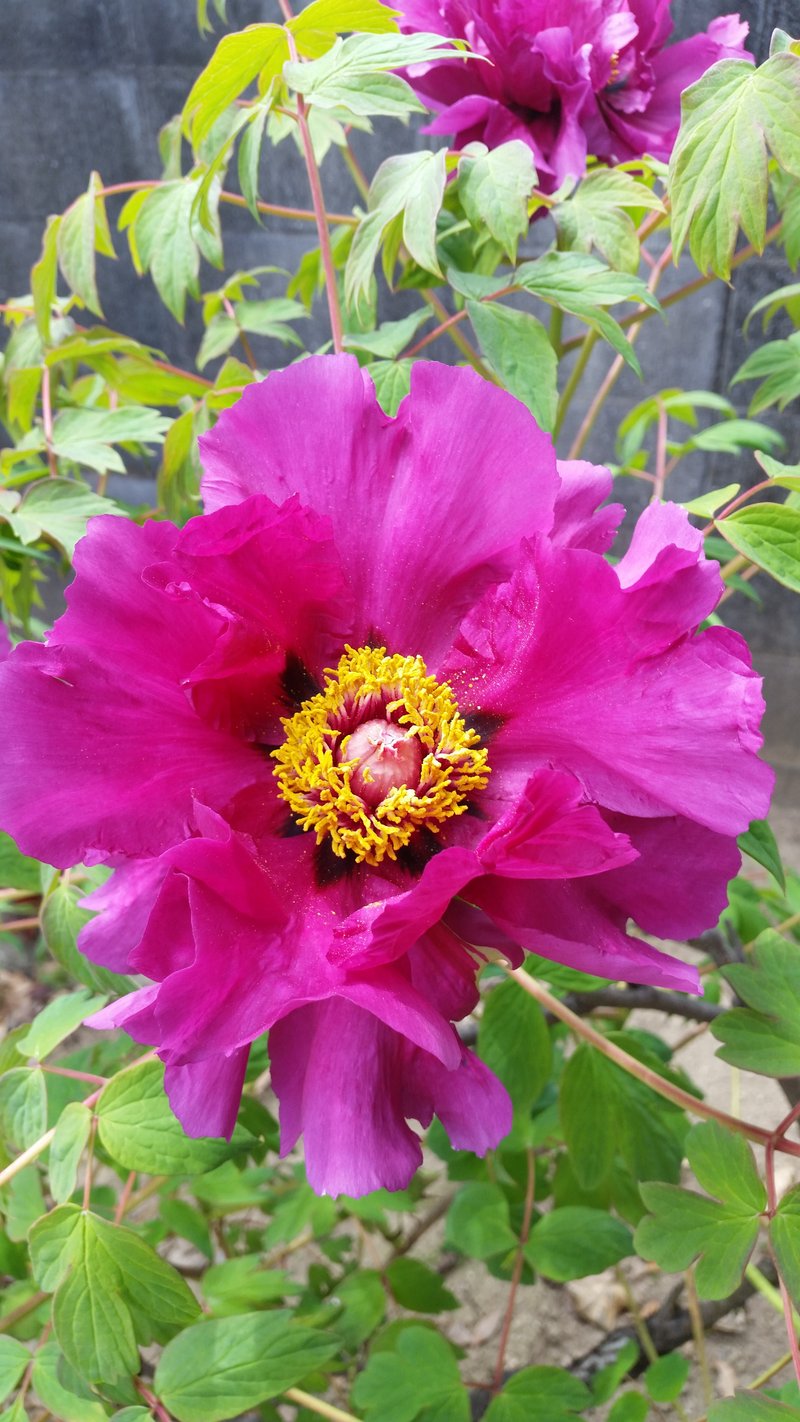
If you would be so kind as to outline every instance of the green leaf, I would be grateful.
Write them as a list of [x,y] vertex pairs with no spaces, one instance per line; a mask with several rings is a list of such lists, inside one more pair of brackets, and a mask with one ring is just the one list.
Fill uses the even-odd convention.
[[49,1055],[59,1043],[72,1034],[88,1016],[102,1007],[108,999],[104,996],[93,996],[83,987],[74,993],[62,994],[52,999],[42,1011],[34,1018],[25,1035],[18,1043],[18,1049],[27,1056],[41,1061]]
[[0,886],[19,890],[30,890],[33,897],[38,895],[40,889],[39,862],[21,854],[11,836],[0,830]]
[[520,991],[515,983],[507,981],[494,988],[486,997],[478,1033],[478,1054],[504,1085],[512,1100],[515,1116],[515,1134],[525,1131],[531,1108],[548,1082],[552,1066],[552,1056],[550,1036],[542,1010],[534,1000]]
[[284,65],[283,78],[290,88],[303,95],[307,103],[327,109],[342,108],[356,115],[405,117],[411,112],[424,112],[425,108],[406,81],[388,71],[443,58],[453,58],[458,52],[456,42],[444,40],[437,36],[419,33],[406,35],[394,33],[385,35],[356,34],[346,39],[337,39],[332,47],[318,59],[304,63],[291,62]]
[[767,1076],[790,1076],[800,1073],[800,966],[796,944],[788,942],[774,930],[766,929],[757,939],[747,964],[732,964],[722,971],[738,996],[747,1005],[729,1010],[712,1024],[712,1033],[724,1045],[717,1055],[724,1061]]
[[34,1164],[19,1171],[3,1189],[0,1199],[0,1208],[5,1215],[5,1227],[8,1238],[16,1243],[25,1240],[32,1225],[42,1216],[46,1209],[39,1172]]
[[589,252],[595,247],[614,269],[635,273],[639,263],[639,242],[635,224],[629,213],[645,210],[664,211],[663,204],[653,190],[622,169],[598,167],[589,171],[566,201],[557,204],[551,211],[559,234],[559,246],[563,249]]
[[555,422],[558,401],[557,380],[558,359],[544,326],[530,313],[495,302],[468,301],[467,306],[470,320],[485,357],[508,391],[528,407],[541,427],[551,432]]
[[270,23],[250,25],[242,31],[224,36],[218,45],[209,63],[196,80],[186,100],[182,116],[184,130],[196,150],[224,112],[258,77],[260,93],[264,93],[272,80],[278,76],[289,55],[288,39],[282,26]]
[[497,1397],[493,1399],[485,1415],[485,1422],[567,1422],[591,1405],[592,1397],[587,1387],[563,1369],[545,1366],[538,1366],[523,1369],[510,1378]]
[[91,1130],[92,1112],[80,1102],[71,1102],[64,1108],[56,1124],[54,1137],[49,1151],[49,1180],[50,1192],[58,1205],[69,1200],[76,1187],[77,1169]]
[[49,342],[52,313],[52,308],[56,293],[58,258],[58,241],[62,216],[52,216],[48,219],[43,239],[41,256],[31,269],[31,289],[33,298],[36,327],[43,342]]
[[736,495],[742,487],[738,484],[731,484],[721,489],[711,491],[681,505],[689,513],[702,518],[712,518],[717,511],[727,505]]
[[475,1181],[462,1186],[456,1195],[448,1211],[445,1240],[447,1245],[472,1258],[486,1259],[514,1248],[518,1242],[510,1227],[508,1201],[498,1185],[488,1182]]
[[73,1205],[61,1205],[34,1226],[29,1235],[33,1271],[41,1288],[54,1291],[53,1310],[54,1331],[67,1360],[90,1382],[110,1381],[139,1370],[138,1343],[144,1345],[154,1340],[161,1342],[196,1319],[200,1307],[182,1277],[136,1234]]
[[778,582],[796,592],[800,592],[800,510],[783,504],[761,503],[742,507],[718,522],[717,529],[736,550],[769,574]]
[[208,260],[215,260],[218,254],[208,245],[208,236],[195,213],[195,204],[204,178],[202,174],[182,180],[167,182],[159,187],[133,195],[139,200],[135,205],[127,204],[120,219],[120,226],[128,226],[132,258],[139,273],[149,271],[162,300],[178,321],[183,323],[187,293],[199,298],[198,281],[201,245]]
[[610,1174],[615,1154],[615,1078],[613,1068],[601,1054],[586,1045],[580,1045],[567,1062],[560,1081],[559,1107],[564,1136],[573,1170],[584,1189],[591,1191],[601,1185]]
[[776,1401],[754,1392],[738,1392],[736,1396],[713,1404],[709,1410],[708,1422],[800,1422],[800,1409]]
[[[88,191],[76,200],[64,213],[56,232],[58,258],[62,273],[68,285],[94,315],[103,316],[97,289],[95,253],[97,249],[110,257],[115,255],[108,228],[103,197],[97,195],[102,186],[99,174],[92,172]],[[49,288],[50,276],[48,268],[41,275]]]
[[605,308],[624,301],[635,301],[656,310],[661,310],[657,300],[640,278],[626,273],[614,272],[589,254],[552,251],[534,261],[525,263],[516,271],[515,282],[549,304],[579,317],[609,343],[640,376],[641,368],[635,353],[621,328]]
[[117,506],[110,500],[98,495],[86,485],[75,480],[55,478],[41,480],[29,486],[16,510],[5,515],[9,524],[23,544],[29,544],[44,536],[51,538],[63,548],[68,557],[72,557],[77,541],[85,534],[87,519],[98,514],[117,511]]
[[386,1308],[386,1297],[380,1276],[376,1271],[360,1269],[336,1287],[332,1300],[343,1305],[343,1311],[334,1324],[334,1330],[349,1350],[354,1351],[372,1335],[384,1319]]
[[793,492],[800,492],[800,464],[790,466],[781,462],[762,450],[757,450],[755,454],[756,460],[775,486],[789,489]]
[[[78,1393],[66,1386],[62,1378],[65,1360],[56,1339],[49,1339],[36,1350],[32,1379],[32,1385],[39,1399],[60,1422],[107,1422],[108,1414],[102,1404],[92,1396],[87,1388]],[[142,1410],[142,1422],[151,1417],[146,1410]]]
[[395,1301],[402,1307],[417,1312],[434,1314],[459,1307],[459,1301],[445,1286],[439,1274],[421,1260],[402,1256],[393,1260],[387,1267],[386,1276]]
[[688,237],[693,258],[702,273],[710,270],[727,280],[740,225],[759,252],[764,246],[768,192],[768,152],[772,153],[783,171],[800,177],[800,63],[793,53],[776,54],[756,69],[748,61],[731,59],[712,66],[698,81],[683,92],[681,100],[682,123],[670,162],[669,190],[671,200],[673,248],[677,259]]
[[658,1403],[671,1402],[679,1397],[689,1377],[690,1363],[683,1355],[674,1352],[659,1358],[646,1369],[642,1379],[651,1398]]
[[230,1318],[203,1321],[185,1330],[164,1349],[155,1372],[155,1391],[166,1408],[180,1422],[217,1422],[234,1417],[287,1390],[330,1359],[336,1348],[335,1340],[295,1321],[286,1311],[249,1313]]
[[238,151],[237,167],[240,186],[250,211],[257,221],[261,221],[257,205],[259,199],[258,186],[261,152],[265,128],[271,106],[266,103],[258,104],[250,113],[249,120],[240,140]]
[[545,1215],[535,1223],[524,1251],[525,1256],[537,1271],[546,1277],[561,1282],[599,1273],[633,1253],[633,1240],[629,1227],[604,1211],[581,1206],[564,1206]]
[[0,1402],[4,1401],[16,1387],[32,1356],[22,1343],[13,1338],[6,1335],[0,1335]]
[[770,1239],[781,1276],[795,1305],[800,1301],[800,1187],[795,1186],[782,1197],[769,1226]]
[[749,413],[756,415],[775,403],[781,411],[800,394],[800,331],[785,339],[769,342],[753,353],[736,372],[731,381],[732,385],[745,380],[764,378],[751,400]]
[[243,1312],[273,1303],[299,1291],[284,1271],[264,1268],[258,1255],[248,1254],[229,1259],[206,1270],[202,1282],[203,1291],[213,1314],[218,1317]]
[[231,1146],[223,1139],[188,1138],[171,1110],[163,1086],[164,1065],[156,1061],[148,1061],[119,1072],[106,1086],[95,1107],[99,1136],[104,1147],[117,1162],[129,1170],[144,1171],[151,1174],[198,1174],[214,1168],[231,1155]]
[[469,144],[462,152],[459,164],[459,193],[466,217],[479,232],[484,226],[513,263],[516,259],[518,240],[527,233],[529,225],[528,199],[538,178],[529,146],[520,140],[512,140],[490,150],[482,143]]
[[461,1381],[456,1361],[447,1342],[429,1328],[411,1326],[397,1336],[396,1352],[372,1352],[365,1368],[356,1378],[352,1394],[355,1405],[364,1411],[367,1422],[412,1422],[421,1416],[428,1422],[468,1422],[470,1410],[468,1393]]
[[431,310],[423,309],[401,319],[382,323],[375,331],[349,333],[345,336],[344,345],[347,350],[362,351],[387,360],[394,360],[412,341],[417,332],[431,317]]
[[444,150],[437,153],[423,152],[393,156],[381,164],[370,187],[368,198],[368,211],[355,232],[345,271],[345,288],[348,304],[356,304],[368,289],[375,261],[385,229],[402,213],[402,238],[412,257],[424,269],[440,274],[436,248],[436,220],[443,199],[446,174]]
[[365,368],[373,381],[377,398],[384,411],[391,416],[396,415],[400,403],[409,394],[412,360],[390,361],[371,362]]
[[89,962],[77,948],[77,936],[80,930],[93,916],[91,912],[80,908],[78,902],[85,891],[70,883],[60,881],[44,901],[41,913],[42,934],[49,950],[70,975],[94,990],[124,992],[132,986],[130,980]]
[[698,1292],[702,1298],[719,1299],[734,1291],[757,1238],[765,1196],[748,1146],[712,1121],[694,1127],[687,1140],[687,1153],[700,1183],[720,1194],[718,1201],[675,1186],[654,1182],[640,1185],[642,1197],[650,1213],[640,1222],[635,1235],[636,1252],[668,1272],[684,1270],[697,1258],[696,1277]]
[[381,34],[397,32],[396,16],[399,12],[390,8],[379,0],[314,0],[288,22],[287,27],[294,35],[300,54],[318,56],[331,47],[337,34],[350,31]]
[[608,1413],[607,1422],[643,1422],[649,1411],[649,1401],[641,1394],[633,1391],[624,1394],[615,1401]]
[[39,1068],[18,1067],[7,1071],[0,1079],[0,1129],[4,1137],[23,1150],[34,1144],[44,1133],[47,1123],[47,1099],[44,1075]]
[[741,851],[746,854],[769,871],[785,893],[786,887],[785,876],[777,843],[774,834],[767,820],[752,821],[748,830],[739,836],[737,842]]

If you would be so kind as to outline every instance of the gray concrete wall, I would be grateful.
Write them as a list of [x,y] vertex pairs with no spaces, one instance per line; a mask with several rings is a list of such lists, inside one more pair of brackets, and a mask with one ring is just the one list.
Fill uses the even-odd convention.
[[[181,106],[188,89],[212,51],[215,38],[196,33],[194,0],[0,0],[0,294],[26,292],[47,214],[61,211],[84,187],[93,167],[107,184],[159,175],[157,131]],[[639,346],[647,390],[673,385],[728,391],[728,379],[760,338],[755,329],[747,339],[740,328],[747,312],[758,296],[792,278],[779,254],[739,270],[732,288],[716,282],[689,306],[675,307],[665,323],[655,318],[643,330]],[[797,673],[800,632],[797,600],[763,578],[756,581],[761,605],[737,599],[730,604],[730,619],[749,635],[768,680],[770,697],[769,735],[775,757],[785,767],[787,794],[795,789]],[[137,279],[120,238],[120,261],[101,262],[100,287],[108,323],[164,350],[180,364],[191,364],[202,334],[198,311],[191,306],[182,329],[161,304],[149,279]],[[227,270],[271,263],[294,268],[314,236],[302,224],[269,220],[259,229],[246,213],[226,207],[224,217]],[[683,497],[736,480],[747,484],[755,477],[753,460],[693,455],[675,475],[675,496]],[[262,194],[279,203],[308,206],[307,179],[296,151],[288,141],[268,156],[262,178]],[[774,25],[800,31],[800,0],[746,0],[739,8],[751,27],[751,47],[759,58],[765,57]],[[597,427],[588,454],[599,461],[611,460],[618,420],[644,392],[636,377],[626,371]],[[357,137],[357,148],[368,174],[389,153],[423,145],[427,140],[391,121],[380,121],[372,138]],[[697,31],[728,6],[709,0],[678,0],[673,9],[679,35]],[[323,177],[329,207],[349,209],[354,198],[351,181],[336,152],[325,161]],[[235,26],[278,17],[275,0],[230,0],[229,16]],[[766,415],[787,437],[786,461],[800,461],[800,413],[796,407],[782,416]],[[668,272],[663,292],[695,275],[686,258],[677,272]],[[605,372],[609,354],[599,350],[590,371],[589,391]],[[327,338],[323,306],[307,335],[311,342]],[[282,350],[274,345],[259,350],[265,363],[281,364]],[[623,495],[635,508],[643,487],[626,480]],[[736,387],[732,395],[744,413],[751,388]],[[445,340],[431,350],[438,359],[452,358]],[[211,268],[203,272],[206,288],[218,284]],[[789,327],[778,320],[771,334],[788,334]]]

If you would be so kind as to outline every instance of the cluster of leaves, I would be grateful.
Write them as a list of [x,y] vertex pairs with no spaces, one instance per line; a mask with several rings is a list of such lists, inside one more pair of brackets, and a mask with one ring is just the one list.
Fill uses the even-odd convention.
[[[299,1159],[277,1160],[277,1125],[264,1102],[268,1044],[254,1051],[234,1139],[187,1141],[168,1110],[160,1065],[126,1040],[81,1033],[82,1019],[130,983],[83,960],[75,939],[87,916],[79,901],[106,871],[79,867],[64,875],[26,859],[0,834],[0,945],[35,965],[47,1005],[0,1041],[0,1405],[10,1422],[49,1414],[66,1422],[217,1422],[257,1408],[260,1418],[361,1417],[367,1422],[466,1422],[481,1399],[472,1368],[448,1337],[446,1316],[460,1305],[447,1265],[469,1260],[508,1286],[510,1304],[539,1278],[553,1287],[618,1268],[636,1254],[670,1272],[691,1268],[700,1298],[719,1299],[760,1274],[749,1258],[763,1229],[792,1300],[800,1307],[800,1206],[796,1189],[774,1198],[770,1141],[764,1172],[734,1122],[690,1124],[703,1102],[662,1037],[634,1026],[623,1002],[596,1018],[591,1042],[568,1017],[566,998],[605,984],[531,957],[526,970],[552,990],[552,1017],[516,983],[488,975],[476,1049],[507,1086],[514,1104],[514,1131],[487,1161],[451,1149],[438,1123],[427,1133],[428,1162],[407,1192],[333,1201],[312,1196]],[[684,96],[684,121],[670,170],[654,162],[590,169],[583,179],[545,197],[526,144],[399,152],[363,184],[348,138],[380,118],[407,120],[424,108],[399,71],[444,56],[482,62],[435,35],[403,36],[381,0],[315,0],[291,20],[224,34],[161,141],[162,180],[105,188],[98,173],[65,212],[49,220],[27,293],[5,302],[8,337],[0,368],[0,599],[13,635],[41,636],[40,584],[65,569],[91,515],[187,518],[198,508],[197,438],[266,366],[307,353],[325,296],[341,309],[344,344],[370,373],[389,413],[407,392],[412,360],[429,336],[452,334],[461,356],[527,404],[544,428],[558,432],[595,344],[642,376],[633,339],[642,321],[664,316],[640,250],[651,232],[688,247],[702,274],[731,275],[739,226],[756,251],[777,234],[793,266],[800,256],[800,55],[785,35],[760,69],[732,61],[714,68]],[[716,393],[667,389],[646,395],[620,424],[617,472],[662,484],[679,461],[696,453],[757,454],[761,503],[733,483],[689,502],[731,589],[747,593],[754,568],[800,591],[800,467],[781,464],[782,438],[757,416],[800,395],[797,334],[753,354],[735,378],[761,380],[747,419]],[[800,1075],[799,880],[784,871],[769,826],[753,825],[741,846],[772,878],[765,889],[737,879],[720,932],[751,949],[721,972],[708,962],[707,998],[737,1000],[712,1024],[724,1061],[777,1079]],[[297,141],[302,116],[317,165],[337,148],[357,176],[358,207],[327,219],[336,293],[327,288],[323,252],[311,245],[294,273],[271,266],[226,270],[223,212],[244,205],[257,221],[315,218],[261,197],[265,152]],[[490,1388],[487,1422],[560,1422],[605,1408],[609,1422],[637,1422],[667,1403],[681,1416],[690,1367],[680,1352],[649,1360],[632,1339],[585,1382],[565,1367],[523,1367]],[[98,258],[114,259],[121,247],[179,323],[196,301],[205,329],[193,371],[104,323]],[[798,1391],[772,1397],[761,1390],[713,1406],[708,1422],[800,1419]],[[124,473],[149,468],[160,451],[154,507],[137,508],[125,496]],[[800,285],[775,291],[752,313],[799,323]],[[444,1216],[444,1257],[430,1256],[427,1231]],[[765,230],[769,186],[782,216],[779,234]],[[200,29],[213,29],[206,0],[197,0]],[[685,1158],[703,1194],[681,1183]],[[530,244],[531,218],[546,241]]]

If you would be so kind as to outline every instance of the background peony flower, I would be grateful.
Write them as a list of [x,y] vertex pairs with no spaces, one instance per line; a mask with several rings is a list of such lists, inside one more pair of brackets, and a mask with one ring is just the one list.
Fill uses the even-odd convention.
[[0,781],[0,822],[27,851],[59,865],[106,860],[116,873],[86,901],[99,912],[80,941],[94,961],[147,976],[152,983],[96,1015],[95,1026],[118,1025],[163,1057],[170,1102],[190,1135],[231,1133],[251,1042],[267,1029],[285,1151],[304,1133],[309,1181],[330,1194],[402,1187],[422,1158],[410,1121],[440,1116],[455,1145],[482,1153],[508,1133],[512,1114],[504,1088],[460,1042],[453,1025],[475,1007],[477,969],[493,949],[520,963],[523,947],[607,977],[698,990],[696,970],[626,932],[630,917],[652,934],[687,936],[715,923],[739,860],[734,836],[767,810],[773,776],[757,757],[762,699],[741,638],[721,627],[697,632],[722,592],[718,571],[680,508],[651,506],[616,568],[604,560],[622,510],[603,505],[611,475],[584,462],[557,465],[551,442],[522,405],[469,370],[417,363],[409,397],[390,419],[352,356],[310,358],[251,387],[203,441],[205,513],[184,526],[95,518],[79,548],[67,609],[44,646],[24,643],[0,666],[0,733],[7,751]]
[[612,165],[647,154],[668,161],[680,125],[680,94],[720,58],[751,58],[742,47],[749,28],[736,14],[717,17],[705,32],[664,48],[671,33],[670,0],[480,0],[401,0],[401,28],[463,39],[492,63],[441,61],[415,67],[407,77],[422,99],[438,112],[428,132],[453,135],[457,148],[478,139],[492,148],[513,139],[522,139],[532,149],[542,191],[554,192],[566,178],[580,179],[585,171],[588,154]]

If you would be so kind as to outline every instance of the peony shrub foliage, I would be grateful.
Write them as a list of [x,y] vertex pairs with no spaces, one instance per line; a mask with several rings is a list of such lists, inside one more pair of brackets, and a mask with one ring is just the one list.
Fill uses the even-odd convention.
[[[239,1417],[357,1422],[562,1422],[569,1417],[800,1420],[796,1080],[800,1074],[800,878],[785,865],[768,818],[774,777],[762,754],[763,694],[758,665],[730,618],[765,578],[800,592],[800,472],[771,418],[800,394],[794,334],[760,343],[734,377],[754,391],[746,416],[719,391],[664,389],[636,353],[639,330],[773,245],[800,260],[800,41],[776,30],[769,58],[756,65],[737,14],[672,44],[668,0],[590,3],[322,0],[237,32],[199,0],[210,58],[162,136],[163,178],[104,186],[100,174],[46,227],[27,293],[3,295],[7,338],[0,368],[0,930],[10,1001],[0,1053],[0,1415],[12,1422],[218,1422]],[[200,302],[205,332],[192,370],[104,323],[102,262],[124,251],[179,323]],[[515,1318],[535,1340],[551,1289],[605,1274],[632,1314],[582,1359],[508,1346]],[[775,1305],[774,1353],[731,1399],[714,1398],[702,1330],[754,1291]],[[227,268],[224,214],[245,205],[258,223],[292,215],[314,234],[296,272]],[[683,1068],[682,1046],[710,1032],[723,1063],[778,1082],[787,1106],[750,1120],[720,1107]],[[585,458],[601,411],[625,366],[642,379],[642,394],[599,464]],[[452,1323],[466,1261],[504,1299],[486,1338]],[[739,481],[678,501],[673,474],[699,450],[738,458]],[[269,199],[276,148],[308,176],[308,208],[287,209]],[[402,149],[364,175],[351,137],[392,121]],[[325,207],[326,164],[337,150],[354,176],[352,213]],[[761,299],[752,314],[797,323],[796,285]],[[150,507],[126,499],[125,472],[158,468]],[[649,1306],[649,1280],[678,1274],[672,1313]],[[661,282],[682,253],[686,279],[659,302]],[[20,1008],[10,996],[24,969],[37,983]],[[326,317],[325,341],[307,343],[308,315]]]

